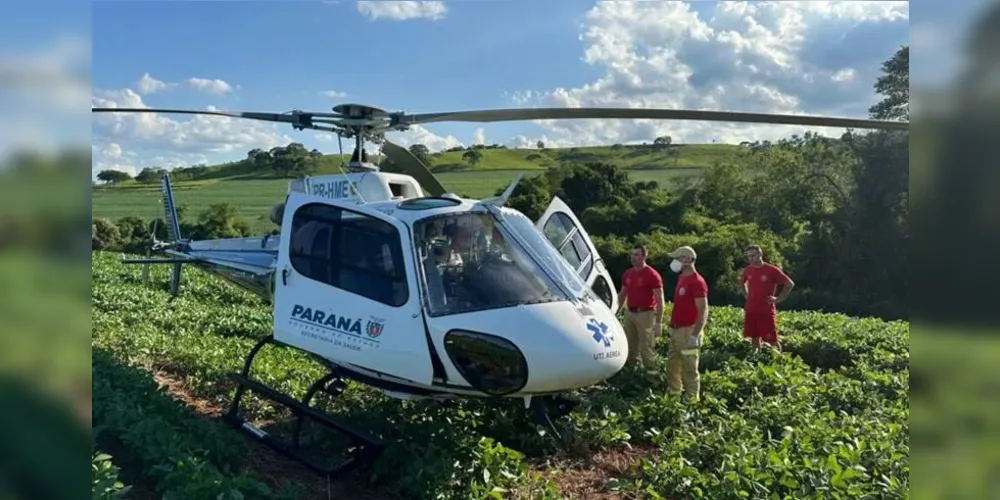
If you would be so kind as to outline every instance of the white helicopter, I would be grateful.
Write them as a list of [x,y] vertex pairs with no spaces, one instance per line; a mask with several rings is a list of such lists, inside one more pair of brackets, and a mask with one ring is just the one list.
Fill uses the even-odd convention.
[[[308,405],[318,390],[337,395],[348,379],[367,384],[399,399],[520,398],[538,421],[558,436],[543,400],[556,401],[556,412],[566,414],[571,406],[557,395],[601,382],[622,370],[629,350],[622,325],[617,320],[618,299],[612,278],[581,222],[562,200],[555,198],[540,219],[534,222],[505,204],[520,178],[514,180],[500,196],[483,200],[464,199],[447,192],[428,169],[406,149],[385,139],[385,132],[406,130],[410,125],[446,121],[479,122],[542,119],[678,119],[793,124],[853,128],[908,129],[908,122],[784,115],[678,110],[595,108],[502,109],[410,115],[357,104],[335,106],[332,113],[292,111],[286,114],[142,108],[92,108],[92,112],[129,112],[203,114],[288,123],[298,130],[317,129],[356,139],[355,152],[344,173],[292,180],[285,201],[272,210],[270,219],[281,227],[279,236],[193,241],[183,238],[168,175],[161,178],[168,242],[155,241],[150,250],[167,254],[167,259],[123,259],[125,263],[173,264],[172,293],[178,294],[182,264],[190,264],[254,292],[273,304],[273,331],[249,352],[242,373],[230,375],[239,384],[227,420],[267,444],[323,474],[339,474],[374,458],[384,445],[375,437]],[[297,431],[290,445],[279,441],[237,415],[246,387],[292,409],[298,416],[311,418],[349,436],[360,448],[347,462],[330,466],[299,452]],[[254,356],[267,343],[302,349],[331,370],[298,401],[248,377]],[[383,172],[366,158],[365,141],[381,144],[383,153],[408,175]]]

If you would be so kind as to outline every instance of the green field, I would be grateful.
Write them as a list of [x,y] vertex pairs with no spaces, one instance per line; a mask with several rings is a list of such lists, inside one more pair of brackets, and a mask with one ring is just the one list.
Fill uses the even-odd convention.
[[[598,161],[612,163],[628,170],[635,181],[656,181],[666,188],[678,177],[694,175],[717,161],[726,161],[734,157],[739,147],[730,145],[678,145],[676,157],[639,146],[597,147],[539,150],[483,149],[483,159],[474,167],[462,162],[460,152],[449,152],[432,155],[429,167],[447,189],[458,194],[478,198],[487,197],[509,184],[518,173],[524,173],[526,177],[539,174],[548,166],[557,164],[560,160],[579,162]],[[232,202],[255,231],[268,231],[271,225],[266,219],[269,209],[283,198],[287,190],[289,179],[275,179],[270,173],[255,171],[241,162],[216,166],[205,179],[173,183],[178,205],[186,205],[189,216],[195,216],[213,203]],[[92,194],[92,212],[94,217],[103,217],[115,220],[130,215],[142,218],[162,217],[159,185],[129,181],[119,185],[94,187]],[[329,155],[317,160],[317,174],[338,173],[339,155]]]
[[[713,306],[701,360],[703,402],[689,407],[666,393],[663,374],[647,378],[631,366],[607,382],[577,393],[583,404],[557,424],[568,441],[564,445],[530,430],[520,401],[497,405],[469,401],[452,407],[392,400],[364,386],[351,384],[339,398],[321,399],[321,407],[375,433],[390,445],[372,468],[330,483],[248,439],[215,419],[227,406],[233,387],[224,374],[238,369],[255,340],[271,332],[271,309],[252,296],[191,269],[185,271],[182,297],[169,302],[169,267],[154,267],[150,284],[139,282],[140,268],[120,265],[115,254],[94,252],[92,294],[93,418],[99,451],[111,456],[116,469],[106,461],[94,478],[132,486],[137,498],[442,498],[663,498],[908,498],[909,487],[909,324],[810,312],[781,312],[785,352],[755,351],[741,340],[742,310]],[[323,370],[298,351],[264,348],[254,366],[253,377],[298,399]],[[248,418],[276,434],[287,417],[251,395],[246,404]],[[305,443],[317,447],[330,442],[329,434],[308,434]],[[661,341],[656,348],[659,363],[665,363],[666,347]]]

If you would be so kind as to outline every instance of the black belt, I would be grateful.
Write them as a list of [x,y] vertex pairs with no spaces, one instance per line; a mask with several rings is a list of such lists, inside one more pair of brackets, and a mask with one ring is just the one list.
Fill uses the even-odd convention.
[[628,311],[634,313],[652,311],[655,309],[651,307],[647,307],[645,308],[628,308]]

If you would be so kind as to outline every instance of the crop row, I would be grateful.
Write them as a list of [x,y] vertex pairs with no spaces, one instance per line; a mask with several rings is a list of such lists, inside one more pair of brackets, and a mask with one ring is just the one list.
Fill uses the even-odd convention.
[[[664,394],[665,380],[644,378],[630,368],[609,382],[581,393],[583,405],[562,423],[578,456],[630,447],[650,449],[626,471],[608,479],[607,489],[696,498],[811,496],[824,489],[843,497],[903,498],[908,492],[908,325],[806,312],[782,313],[782,327],[787,332],[786,354],[752,350],[739,339],[741,315],[738,310],[714,307],[703,359],[703,403],[691,408]],[[404,496],[426,498],[484,497],[493,492],[508,497],[529,493],[534,498],[563,496],[554,486],[559,473],[540,465],[544,457],[560,462],[555,440],[532,433],[520,405],[464,402],[452,406],[394,401],[362,386],[351,384],[342,396],[327,403],[326,410],[343,416],[383,437],[390,445],[371,473]],[[93,344],[114,354],[116,363],[135,362],[171,372],[193,395],[215,404],[227,404],[232,386],[220,382],[227,372],[236,370],[256,340],[270,331],[270,310],[246,294],[194,272],[185,272],[182,298],[167,302],[167,269],[154,269],[150,285],[138,283],[138,269],[122,267],[111,261],[114,257],[95,254],[93,293]],[[255,361],[253,377],[294,396],[301,396],[310,382],[322,374],[321,368],[297,351],[266,348]],[[178,417],[144,405],[146,415],[161,418],[180,435],[192,436],[202,449],[213,448],[192,428],[180,428]],[[264,405],[248,404],[247,416],[259,422],[279,417]],[[657,346],[659,356],[665,359],[665,345]]]
[[123,450],[114,457],[123,462],[136,465],[142,476],[164,498],[280,498],[285,492],[274,493],[261,479],[240,472],[245,450],[239,436],[220,426],[201,418],[191,409],[171,398],[145,370],[119,362],[110,352],[96,346],[93,351],[93,419],[108,447]]

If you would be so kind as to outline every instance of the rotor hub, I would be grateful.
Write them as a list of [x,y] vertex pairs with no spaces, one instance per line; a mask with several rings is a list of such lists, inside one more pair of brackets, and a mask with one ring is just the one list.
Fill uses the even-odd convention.
[[347,118],[354,119],[369,119],[377,117],[387,117],[388,113],[384,110],[376,107],[353,103],[340,104],[332,108],[333,112],[343,115]]

